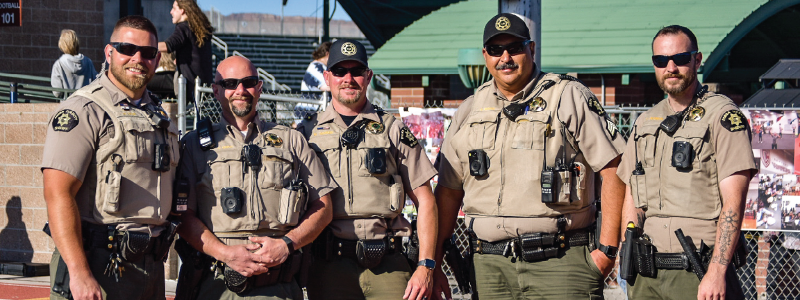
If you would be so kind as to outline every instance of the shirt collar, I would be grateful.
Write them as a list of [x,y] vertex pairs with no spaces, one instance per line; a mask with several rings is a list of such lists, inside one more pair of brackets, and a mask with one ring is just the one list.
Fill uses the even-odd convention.
[[[343,128],[348,128],[348,127],[341,117],[339,113],[334,110],[332,102],[328,106],[324,112],[320,113],[318,120],[318,124],[322,124],[332,122],[338,125]],[[359,121],[363,119],[369,119],[378,122],[382,121],[378,115],[374,105],[373,105],[367,99],[367,102],[364,106],[361,111],[351,124],[355,124]]]
[[[247,126],[247,138],[242,140],[249,140],[254,134],[261,134],[266,128],[266,122],[260,119],[257,113],[254,118]],[[229,133],[235,133],[234,135],[237,139],[241,137],[241,131],[230,123],[223,117],[220,117],[219,124],[224,126]]]
[[524,88],[513,96],[513,98],[509,100],[505,96],[497,87],[495,79],[492,79],[492,85],[491,83],[492,92],[500,99],[508,101],[516,101],[528,98],[538,83],[540,78],[541,72],[539,68],[538,64],[534,63],[534,70],[531,75],[531,78]]

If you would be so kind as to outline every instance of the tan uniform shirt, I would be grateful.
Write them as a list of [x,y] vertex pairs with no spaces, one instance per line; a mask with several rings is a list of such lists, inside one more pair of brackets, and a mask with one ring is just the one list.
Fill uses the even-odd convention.
[[[644,232],[649,235],[659,252],[683,252],[674,232],[678,227],[699,246],[702,239],[709,247],[715,244],[717,224],[723,201],[718,183],[737,172],[747,170],[756,170],[751,144],[751,137],[747,121],[733,102],[727,97],[708,92],[696,104],[705,111],[700,118],[698,113],[689,114],[678,130],[671,136],[657,128],[664,118],[675,113],[666,99],[638,117],[635,132],[628,141],[626,150],[617,173],[621,180],[630,186],[636,208],[646,209]],[[683,171],[671,166],[674,142],[689,142],[695,154],[690,168]],[[644,175],[631,175],[636,165],[637,156],[643,167]]]
[[[561,78],[554,74],[540,74],[537,69],[526,87],[509,100],[497,88],[493,80],[483,85],[459,107],[448,130],[437,162],[439,169],[439,184],[452,189],[464,191],[463,208],[468,224],[474,218],[473,228],[479,238],[490,241],[504,240],[533,232],[557,232],[557,216],[564,215],[567,219],[567,230],[585,228],[594,222],[597,177],[596,173],[622,152],[625,142],[592,93],[579,82]],[[583,175],[574,176],[570,188],[560,188],[553,194],[561,203],[546,204],[541,201],[541,186],[540,179],[544,160],[550,168],[563,157],[579,166]],[[484,150],[489,158],[488,175],[477,178],[469,174],[469,150]],[[544,101],[530,107],[513,122],[500,111],[507,105],[531,100],[539,90],[543,91],[539,95]],[[543,83],[551,80],[556,83],[551,88],[543,89]],[[559,179],[556,184],[567,181]]]
[[[97,191],[105,191],[103,184],[108,173],[98,175],[97,151],[115,137],[115,127],[110,114],[103,109],[101,105],[86,97],[74,95],[60,104],[48,127],[41,167],[59,170],[76,177],[82,184],[76,196],[77,205],[82,220],[94,224],[118,224],[118,228],[142,231],[154,230],[150,233],[157,236],[160,230],[154,226],[164,224],[172,206],[172,184],[179,157],[178,131],[174,121],[167,129],[156,129],[144,120],[145,112],[131,104],[131,100],[104,75],[90,85],[81,89],[108,100],[114,107],[113,115],[119,113],[123,134],[137,143],[124,143],[117,149],[110,149],[111,153],[120,154],[124,161],[119,164],[118,169],[123,175],[118,192],[119,211],[112,213],[104,213],[104,196]],[[171,160],[169,172],[154,172],[151,168],[155,143],[167,143]],[[144,92],[139,107],[154,104],[148,92]]]
[[[200,220],[219,237],[233,237],[254,235],[263,236],[281,236],[297,225],[307,206],[307,201],[313,201],[329,193],[337,187],[327,174],[322,164],[301,134],[287,127],[264,121],[257,117],[248,125],[246,137],[235,127],[222,118],[219,124],[214,124],[213,133],[217,146],[205,151],[200,147],[197,131],[190,132],[183,138],[184,148],[180,177],[187,179],[190,185],[188,208],[194,211]],[[232,214],[224,213],[220,202],[221,190],[228,187],[240,188],[244,196],[244,205],[240,213]],[[242,148],[248,144],[254,144],[262,149],[262,168],[257,172],[250,171],[243,173],[241,156]],[[295,178],[302,180],[308,188],[307,200],[301,199],[299,204],[287,196],[289,191],[286,189]]]
[[[331,193],[334,207],[334,219],[330,226],[336,236],[346,239],[379,239],[385,237],[387,230],[391,230],[398,236],[410,236],[410,225],[406,219],[398,215],[405,203],[405,193],[423,185],[436,175],[436,171],[425,154],[423,149],[402,122],[387,114],[379,116],[373,105],[368,102],[350,125],[354,126],[365,119],[384,124],[383,130],[365,130],[363,140],[356,149],[348,150],[340,141],[341,134],[349,128],[331,105],[312,120],[305,120],[297,129],[307,135],[310,145],[317,151],[317,155],[324,160],[326,169],[341,188]],[[363,162],[366,148],[386,148],[387,173],[378,175],[370,174]],[[391,207],[391,212],[378,208]],[[375,192],[384,188],[386,192]]]

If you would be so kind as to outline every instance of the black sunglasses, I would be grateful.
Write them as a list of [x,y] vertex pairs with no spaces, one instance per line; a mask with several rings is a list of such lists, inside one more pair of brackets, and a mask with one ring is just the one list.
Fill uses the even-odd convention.
[[349,73],[353,75],[352,76],[356,77],[361,76],[368,70],[368,68],[363,66],[360,66],[351,68],[337,67],[333,67],[329,70],[334,76],[339,77],[344,77],[344,76]]
[[113,42],[109,44],[120,53],[127,56],[135,56],[136,52],[140,52],[143,59],[153,59],[158,55],[158,50],[156,47],[146,46],[139,46],[134,44],[121,42]]
[[691,61],[691,57],[699,51],[692,51],[688,52],[680,53],[670,56],[658,55],[653,55],[652,60],[655,67],[662,68],[666,68],[670,60],[674,61],[677,66],[682,66],[687,64]]
[[509,55],[515,55],[523,52],[526,46],[533,42],[530,40],[521,41],[512,43],[505,45],[495,45],[497,44],[489,45],[485,45],[485,49],[488,55],[495,57],[503,56],[504,51],[508,51]]
[[244,88],[252,88],[256,86],[260,81],[257,76],[249,76],[240,79],[232,78],[223,79],[216,82],[215,83],[225,89],[230,90],[234,90],[238,87],[241,82]]

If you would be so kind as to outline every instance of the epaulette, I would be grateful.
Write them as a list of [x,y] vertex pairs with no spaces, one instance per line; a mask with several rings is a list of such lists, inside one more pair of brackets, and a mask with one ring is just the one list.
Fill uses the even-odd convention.
[[567,74],[559,74],[558,77],[562,80],[566,80],[575,81],[580,83],[584,85],[585,85],[581,80],[577,78]]
[[375,111],[378,116],[382,116],[386,113],[385,112],[382,107],[376,106],[374,106]]

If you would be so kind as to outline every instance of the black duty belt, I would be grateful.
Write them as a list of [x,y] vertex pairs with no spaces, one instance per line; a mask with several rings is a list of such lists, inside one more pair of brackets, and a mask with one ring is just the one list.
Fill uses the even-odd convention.
[[151,237],[148,233],[128,231],[120,231],[115,229],[116,224],[101,225],[83,222],[82,227],[83,242],[86,249],[93,248],[101,248],[114,251],[115,247],[119,247],[120,254],[128,261],[137,261],[143,254],[155,254],[157,259],[165,259],[174,236],[175,227],[166,226],[158,237]]
[[494,242],[490,242],[474,238],[471,238],[471,246],[474,253],[520,257],[527,262],[541,261],[558,256],[559,250],[565,250],[571,247],[583,246],[590,245],[592,237],[591,231],[587,228],[559,233],[532,233],[522,235],[518,238],[511,239]]
[[[690,262],[684,253],[655,253],[655,266],[657,269],[680,270],[690,270],[691,268]],[[699,253],[702,258],[704,253]]]
[[359,242],[363,244],[372,242],[375,243],[383,243],[385,246],[385,255],[391,254],[397,251],[402,251],[402,237],[389,237],[377,240],[353,240],[343,239],[333,236],[332,238],[333,244],[331,256],[340,256],[354,259],[358,259],[357,251]]

